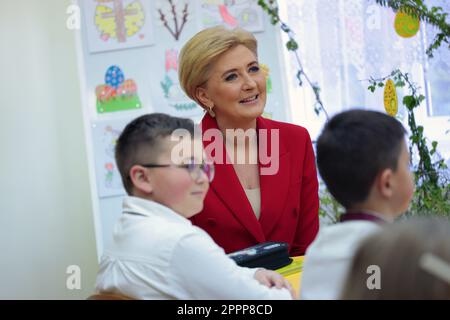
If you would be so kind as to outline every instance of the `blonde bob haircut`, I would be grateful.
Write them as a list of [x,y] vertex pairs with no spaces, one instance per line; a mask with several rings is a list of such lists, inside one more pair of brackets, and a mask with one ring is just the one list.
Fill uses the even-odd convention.
[[180,85],[187,95],[201,105],[203,104],[197,99],[196,94],[197,88],[205,84],[209,78],[211,70],[215,62],[221,54],[239,45],[243,45],[251,51],[257,56],[257,41],[253,34],[240,28],[236,28],[230,31],[222,26],[216,27],[208,28],[199,32],[190,39],[183,47],[179,56],[179,69],[178,73]]

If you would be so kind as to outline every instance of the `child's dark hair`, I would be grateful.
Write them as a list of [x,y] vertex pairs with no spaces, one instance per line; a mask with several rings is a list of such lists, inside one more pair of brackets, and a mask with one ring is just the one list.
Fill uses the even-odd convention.
[[328,189],[335,199],[347,209],[356,204],[366,200],[377,175],[384,169],[389,168],[395,171],[397,166],[405,133],[405,129],[399,121],[388,115],[380,112],[356,109],[337,114],[326,124],[317,142],[317,160],[319,172]]
[[177,129],[186,129],[192,137],[194,137],[195,125],[193,121],[189,119],[174,117],[160,113],[153,113],[140,116],[129,123],[122,132],[117,141],[115,149],[115,158],[122,180],[125,189],[130,196],[133,191],[133,185],[129,176],[129,172],[132,166],[138,164],[145,162],[151,162],[155,161],[164,147],[161,143],[161,139],[169,136]]

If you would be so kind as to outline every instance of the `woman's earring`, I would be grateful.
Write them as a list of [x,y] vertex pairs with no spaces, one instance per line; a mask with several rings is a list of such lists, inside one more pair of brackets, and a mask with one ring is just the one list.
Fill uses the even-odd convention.
[[208,112],[210,116],[214,118],[215,116],[215,112],[213,111],[213,107],[211,106],[209,107],[208,108]]

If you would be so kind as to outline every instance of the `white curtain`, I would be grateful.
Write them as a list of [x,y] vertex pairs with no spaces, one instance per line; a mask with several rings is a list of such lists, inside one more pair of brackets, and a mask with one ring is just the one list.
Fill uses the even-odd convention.
[[[413,75],[414,81],[421,87],[421,91],[427,98],[424,104],[429,116],[450,116],[450,50],[444,43],[435,54],[433,59],[427,59],[425,51],[428,46],[427,39],[433,39],[436,30],[421,22],[420,32],[412,38],[401,38],[394,29],[395,14],[391,9],[382,7],[370,0],[280,0],[280,5],[284,10],[288,24],[291,28],[299,45],[299,50],[305,71],[313,81],[317,82],[321,89],[321,97],[325,107],[330,115],[346,109],[357,108],[366,108],[383,110],[383,90],[379,89],[374,93],[367,90],[368,82],[364,81],[372,76],[376,78],[387,76],[393,70],[398,68]],[[307,108],[313,109],[314,100],[304,85],[301,89],[296,82],[296,61],[293,55],[289,55],[288,70],[292,70],[290,75],[293,95],[298,91],[309,96]],[[445,11],[450,13],[450,0],[433,0],[426,3],[430,6],[437,5],[443,7]],[[405,115],[404,108],[399,106],[399,116]],[[403,92],[398,91],[400,105]]]

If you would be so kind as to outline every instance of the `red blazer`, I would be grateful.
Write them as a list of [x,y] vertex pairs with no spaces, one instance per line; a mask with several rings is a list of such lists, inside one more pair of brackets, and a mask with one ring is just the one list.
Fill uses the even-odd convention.
[[[306,129],[299,126],[257,117],[257,129],[279,129],[279,169],[275,175],[260,175],[261,205],[260,220],[257,219],[235,172],[232,164],[215,164],[215,175],[205,199],[203,211],[191,218],[192,223],[203,229],[228,253],[267,241],[277,241],[289,243],[290,256],[304,255],[307,248],[314,239],[318,231],[319,226],[318,215],[318,183],[315,164],[315,158],[310,138]],[[202,131],[218,127],[215,119],[206,114],[202,121]],[[204,147],[213,141],[203,141]],[[268,133],[268,145],[271,146],[270,135]],[[260,169],[265,165],[259,164]],[[223,151],[225,155],[225,145]]]

